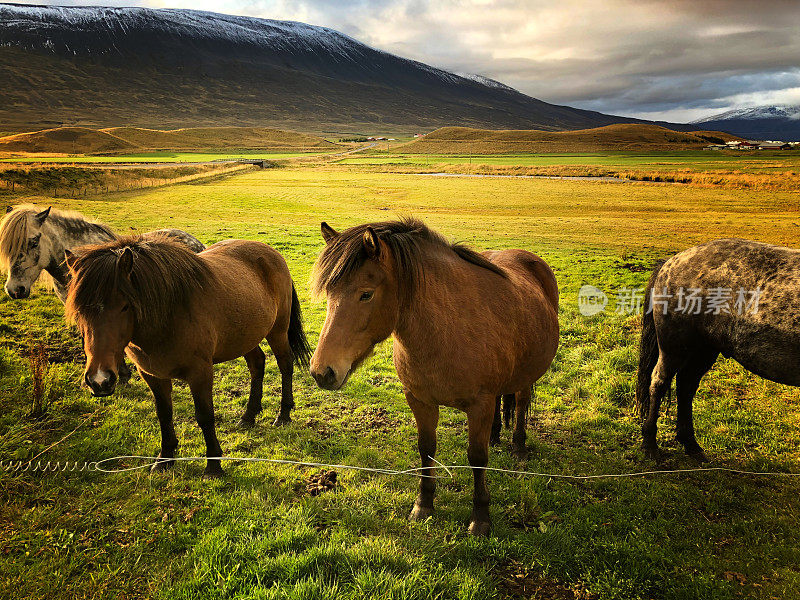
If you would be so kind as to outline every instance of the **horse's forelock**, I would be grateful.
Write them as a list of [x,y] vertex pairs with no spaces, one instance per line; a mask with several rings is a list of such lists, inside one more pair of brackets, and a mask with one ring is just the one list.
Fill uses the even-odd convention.
[[29,217],[35,209],[30,205],[17,206],[10,212],[6,213],[0,223],[0,261],[6,270],[10,268],[11,264],[16,258],[26,247],[28,236],[28,223]]
[[[116,294],[121,294],[135,315],[138,329],[143,332],[169,324],[177,308],[187,307],[195,293],[205,286],[212,275],[205,262],[184,246],[166,237],[145,240],[140,236],[131,236],[83,249],[77,254],[73,269],[73,276],[69,289],[66,308],[68,316],[74,321],[90,317],[98,312],[112,300]],[[130,273],[124,273],[120,270],[119,261],[125,249],[130,249],[133,255],[133,261]]]

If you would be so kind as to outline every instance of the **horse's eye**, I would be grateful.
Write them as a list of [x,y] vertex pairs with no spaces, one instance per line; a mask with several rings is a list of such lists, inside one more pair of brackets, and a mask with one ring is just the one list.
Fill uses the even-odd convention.
[[37,237],[33,238],[29,241],[29,247],[31,248],[35,248],[38,246],[39,242],[39,238]]
[[373,291],[366,291],[368,292],[363,292],[360,297],[360,301],[362,302],[366,302],[370,301],[373,297],[374,293]]
[[122,308],[121,307],[121,312],[125,312],[128,311],[129,307],[129,305],[128,304],[124,304]]

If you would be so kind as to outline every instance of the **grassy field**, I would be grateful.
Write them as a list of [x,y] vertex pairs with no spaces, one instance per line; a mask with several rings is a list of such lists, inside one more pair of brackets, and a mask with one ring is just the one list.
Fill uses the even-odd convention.
[[[202,463],[185,463],[168,475],[150,476],[146,472],[0,475],[0,597],[31,598],[474,598],[720,599],[796,597],[800,582],[800,480],[704,473],[576,482],[543,477],[490,474],[494,536],[480,541],[465,535],[473,487],[467,470],[440,484],[435,517],[420,525],[406,522],[418,485],[413,479],[340,470],[337,489],[314,496],[307,491],[308,480],[322,469],[267,465],[228,465],[224,481],[200,482]],[[537,386],[529,430],[530,459],[520,466],[509,456],[510,434],[490,454],[490,466],[560,474],[624,473],[658,468],[640,454],[633,402],[639,318],[610,311],[589,319],[577,313],[577,289],[587,282],[614,294],[626,286],[643,285],[653,260],[709,238],[735,236],[800,246],[800,194],[791,191],[755,192],[734,189],[545,180],[432,178],[420,175],[360,171],[355,167],[268,169],[217,181],[75,199],[25,198],[81,211],[121,230],[183,227],[208,243],[234,236],[267,241],[284,254],[297,284],[312,345],[320,332],[325,306],[308,298],[308,273],[322,245],[318,227],[322,219],[337,228],[412,213],[449,236],[483,248],[521,247],[538,252],[554,267],[561,289],[561,345],[553,366]],[[0,458],[85,461],[120,455],[157,453],[159,431],[150,395],[139,378],[107,399],[96,399],[79,386],[82,363],[79,339],[63,322],[63,310],[53,294],[41,288],[26,303],[0,298],[0,391],[5,409],[0,416]],[[294,424],[282,429],[270,427],[281,389],[277,369],[268,355],[264,417],[247,433],[234,428],[246,399],[247,374],[243,359],[218,366],[215,393],[219,439],[226,454],[403,469],[417,466],[416,431],[391,363],[391,345],[387,341],[339,393],[319,391],[306,373],[296,373]],[[698,438],[717,467],[800,472],[800,392],[753,377],[731,361],[721,361],[705,379],[694,405]],[[25,353],[36,341],[45,343],[53,360],[45,387],[51,406],[44,421],[29,421],[31,378]],[[439,429],[439,460],[446,464],[466,464],[465,415],[444,408]],[[182,456],[201,455],[204,447],[185,385],[175,390],[176,427]],[[674,407],[662,421],[659,439],[667,454],[664,468],[694,467],[673,439]]]
[[614,152],[517,154],[484,155],[466,154],[459,155],[425,154],[416,155],[397,153],[367,152],[338,160],[338,164],[368,165],[428,165],[457,164],[520,166],[590,166],[668,170],[688,169],[695,171],[718,170],[738,171],[750,173],[769,172],[800,168],[800,153],[793,151],[759,151],[751,153],[741,153],[697,150],[676,152]]

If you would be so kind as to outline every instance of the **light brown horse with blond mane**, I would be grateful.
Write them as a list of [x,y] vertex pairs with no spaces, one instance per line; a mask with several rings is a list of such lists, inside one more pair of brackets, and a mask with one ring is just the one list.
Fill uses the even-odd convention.
[[281,407],[275,424],[288,423],[293,406],[292,385],[293,362],[306,366],[310,352],[303,330],[299,301],[286,262],[276,250],[258,241],[224,240],[197,254],[167,237],[132,236],[66,253],[66,262],[71,274],[66,306],[67,316],[82,329],[87,360],[84,380],[97,397],[113,393],[122,352],[126,352],[153,393],[161,431],[161,452],[152,470],[161,470],[172,465],[178,443],[173,427],[172,378],[187,381],[194,401],[196,418],[205,439],[208,460],[204,476],[215,477],[223,474],[218,457],[222,455],[216,432],[212,399],[213,365],[244,356],[251,374],[250,396],[240,426],[251,427],[261,409],[265,356],[259,345],[265,337],[276,358],[281,374],[282,386]]
[[435,485],[433,462],[436,451],[436,431],[441,405],[460,409],[468,414],[468,458],[474,474],[473,508],[469,530],[473,535],[488,535],[490,530],[489,497],[485,474],[489,445],[500,396],[515,394],[516,418],[513,445],[516,456],[525,456],[526,424],[532,384],[546,371],[556,354],[559,332],[557,315],[558,291],[553,272],[539,256],[523,250],[508,250],[479,254],[460,244],[451,244],[420,221],[411,219],[360,225],[338,233],[324,222],[321,230],[327,244],[315,264],[313,291],[327,295],[327,314],[319,342],[311,360],[310,372],[322,389],[339,389],[377,343],[392,335],[394,339],[394,363],[418,427],[418,444],[422,465],[419,494],[409,518],[421,521],[432,514]]

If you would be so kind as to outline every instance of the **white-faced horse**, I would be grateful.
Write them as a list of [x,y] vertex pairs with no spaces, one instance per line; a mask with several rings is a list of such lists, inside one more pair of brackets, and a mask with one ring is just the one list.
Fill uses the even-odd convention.
[[[120,237],[106,225],[87,219],[80,213],[36,206],[30,203],[7,208],[6,214],[0,222],[0,264],[8,273],[5,289],[10,298],[23,299],[29,296],[33,285],[44,270],[52,277],[54,290],[63,304],[66,300],[70,274],[64,262],[65,250],[74,250],[79,247],[111,241]],[[145,233],[143,237],[153,239],[164,235],[184,244],[194,252],[201,252],[206,248],[198,239],[183,231],[175,229],[164,229]],[[126,383],[132,374],[123,359],[118,367],[120,382]]]

